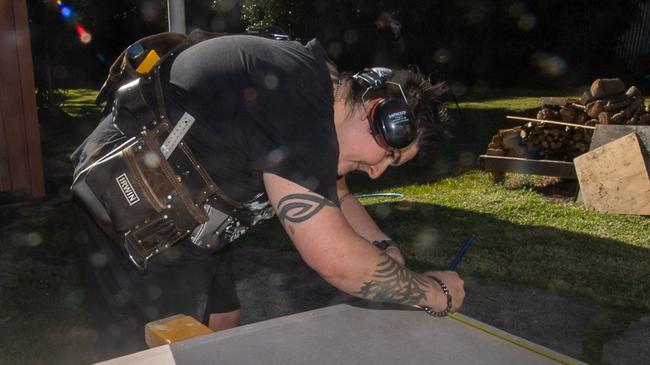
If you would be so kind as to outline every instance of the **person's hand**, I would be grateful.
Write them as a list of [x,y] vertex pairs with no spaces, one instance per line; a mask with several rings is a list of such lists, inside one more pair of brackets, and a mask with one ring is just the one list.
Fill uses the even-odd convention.
[[[422,274],[429,277],[435,277],[444,283],[447,287],[452,298],[452,306],[451,311],[454,312],[458,310],[461,306],[465,297],[464,282],[457,272],[453,271],[427,271]],[[431,285],[437,290],[438,294],[434,300],[435,305],[433,307],[436,311],[441,311],[445,309],[447,305],[447,299],[439,285],[433,281]]]

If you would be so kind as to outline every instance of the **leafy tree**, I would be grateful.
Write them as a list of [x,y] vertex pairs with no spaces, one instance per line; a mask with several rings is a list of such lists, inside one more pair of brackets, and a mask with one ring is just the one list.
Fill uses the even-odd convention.
[[[413,63],[428,72],[438,71],[468,82],[479,80],[500,85],[516,83],[526,80],[536,83],[563,80],[573,83],[612,73],[622,73],[623,69],[618,68],[613,50],[619,37],[639,14],[640,0],[624,0],[608,2],[550,0],[544,1],[520,0],[470,0],[446,1],[382,0],[378,1],[320,0],[311,1],[279,0],[242,0],[242,17],[248,23],[260,26],[277,25],[299,38],[318,37],[335,60],[347,69],[356,69],[372,64]],[[390,31],[380,25],[382,14],[388,14],[401,23],[404,50],[395,52],[396,43],[392,42]]]

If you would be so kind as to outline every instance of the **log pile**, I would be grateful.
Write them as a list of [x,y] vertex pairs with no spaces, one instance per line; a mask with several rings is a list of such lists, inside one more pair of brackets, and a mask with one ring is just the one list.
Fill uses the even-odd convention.
[[650,125],[650,107],[646,106],[641,92],[636,86],[626,87],[621,79],[598,79],[592,83],[591,88],[579,98],[551,97],[540,98],[540,107],[535,120],[514,128],[499,130],[488,146],[487,155],[566,161],[572,161],[576,157],[588,151],[595,124]]

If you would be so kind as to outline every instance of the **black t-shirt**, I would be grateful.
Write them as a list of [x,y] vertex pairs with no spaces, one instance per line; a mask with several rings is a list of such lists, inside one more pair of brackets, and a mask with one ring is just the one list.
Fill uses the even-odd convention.
[[303,186],[337,203],[336,187],[338,154],[338,146],[333,120],[333,105],[332,84],[326,64],[326,54],[315,39],[305,45],[291,41],[281,41],[246,35],[232,35],[204,41],[185,50],[162,68],[166,105],[170,119],[175,123],[185,110],[197,118],[185,140],[222,190],[230,197],[241,202],[248,201],[264,191],[262,172],[270,172]]

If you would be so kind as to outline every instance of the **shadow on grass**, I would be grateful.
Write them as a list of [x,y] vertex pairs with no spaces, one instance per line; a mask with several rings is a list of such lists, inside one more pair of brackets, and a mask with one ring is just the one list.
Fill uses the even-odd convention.
[[426,265],[433,264],[438,268],[444,268],[469,234],[475,234],[480,238],[467,254],[459,271],[473,275],[571,292],[595,299],[603,303],[650,311],[650,298],[646,295],[650,290],[650,249],[636,247],[622,242],[548,227],[521,225],[497,219],[487,214],[432,205],[408,202],[399,202],[392,204],[378,204],[367,207],[381,226],[391,235],[408,244],[406,252],[418,264]]
[[[395,203],[383,203],[367,206],[370,213],[387,233],[400,243],[409,267],[417,271],[444,270],[469,234],[475,234],[480,238],[465,256],[458,270],[465,279],[489,283],[489,290],[470,285],[468,309],[476,318],[515,334],[594,364],[602,363],[604,347],[609,341],[620,337],[632,323],[650,310],[650,299],[646,295],[650,290],[650,249],[635,247],[620,241],[546,227],[515,224],[495,218],[491,215],[427,204],[400,201]],[[284,285],[299,288],[281,298],[287,305],[304,310],[318,308],[318,304],[299,296],[315,296],[323,303],[338,303],[341,294],[322,283],[317,294],[308,292],[321,279],[303,265],[296,267],[269,269],[273,258],[257,258],[261,267],[251,267],[243,273],[242,280],[251,280],[263,271],[268,278],[268,271],[285,278]],[[278,251],[295,251],[277,220],[270,223],[259,226],[245,236],[244,244],[271,247]],[[267,293],[270,302],[277,303],[275,296]],[[476,295],[486,295],[487,301]]]
[[[386,233],[401,243],[411,264],[420,269],[444,269],[469,235],[476,234],[479,239],[468,252],[459,268],[460,272],[469,275],[535,286],[588,297],[601,303],[633,309],[650,311],[650,298],[646,295],[650,290],[650,249],[632,246],[624,242],[542,226],[520,225],[498,219],[486,214],[434,205],[402,201],[393,203],[383,203],[366,206],[369,211]],[[243,242],[259,244],[281,250],[294,250],[292,245],[278,222],[274,221],[255,227],[243,237]]]

